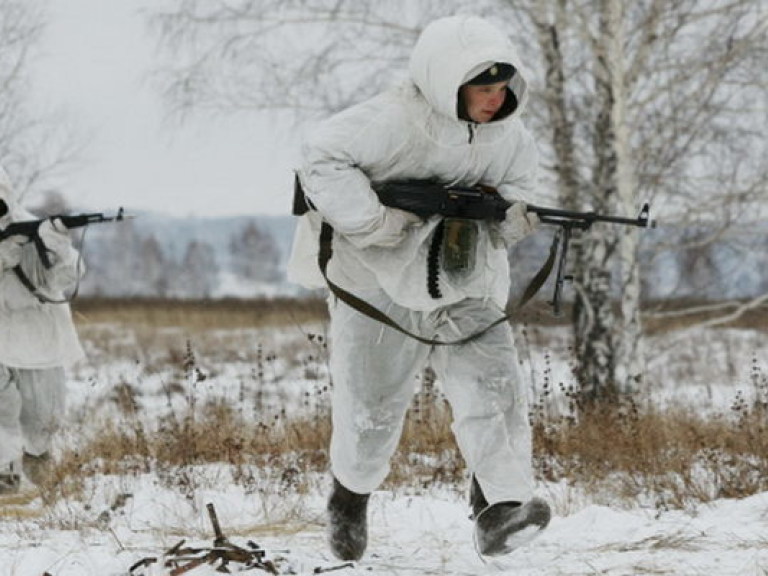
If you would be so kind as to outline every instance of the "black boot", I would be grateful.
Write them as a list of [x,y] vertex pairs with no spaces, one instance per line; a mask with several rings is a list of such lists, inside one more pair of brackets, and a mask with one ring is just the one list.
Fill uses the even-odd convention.
[[333,477],[333,488],[327,506],[329,521],[329,542],[331,550],[336,557],[345,561],[355,561],[360,559],[365,551],[367,544],[367,506],[370,494],[358,494],[350,491]]
[[13,464],[9,464],[0,474],[0,495],[10,495],[18,493],[20,491],[21,479],[19,475],[15,471]]
[[472,475],[472,478],[470,490],[470,506],[472,510],[472,514],[471,519],[476,519],[479,514],[486,508],[488,507],[488,503],[480,487],[475,475]]
[[543,499],[534,498],[525,503],[512,501],[495,503],[490,507],[474,475],[470,492],[470,501],[475,522],[475,537],[480,554],[494,556],[506,554],[527,543],[539,534],[549,523],[551,516],[550,506]]

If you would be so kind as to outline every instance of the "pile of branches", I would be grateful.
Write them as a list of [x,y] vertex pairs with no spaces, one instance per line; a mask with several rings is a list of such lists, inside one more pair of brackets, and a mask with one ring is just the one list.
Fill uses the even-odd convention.
[[[259,570],[275,575],[280,574],[275,562],[266,559],[266,552],[254,542],[248,541],[246,547],[239,546],[230,542],[223,534],[213,505],[209,503],[207,507],[215,535],[212,547],[184,547],[185,540],[181,541],[163,554],[163,566],[169,569],[168,576],[180,576],[202,565],[208,564],[215,567],[217,572],[231,573],[236,564],[237,572],[253,570]],[[130,576],[142,576],[143,569],[161,561],[156,557],[147,557],[136,562],[129,570]]]
[[[280,559],[273,561],[266,559],[266,552],[256,543],[248,541],[245,547],[233,544],[225,537],[221,529],[213,504],[209,503],[207,507],[215,536],[212,547],[184,547],[186,540],[182,540],[163,554],[161,558],[149,557],[141,559],[129,568],[129,576],[146,576],[145,569],[161,561],[164,568],[169,570],[168,576],[179,576],[206,564],[214,567],[217,572],[226,573],[260,570],[273,575],[279,575],[278,566]],[[327,567],[316,567],[313,571],[314,575],[354,567],[354,563],[348,562],[337,566]]]

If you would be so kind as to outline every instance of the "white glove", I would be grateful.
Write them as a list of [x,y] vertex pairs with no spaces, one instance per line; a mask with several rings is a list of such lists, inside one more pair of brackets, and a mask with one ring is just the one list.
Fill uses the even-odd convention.
[[373,231],[362,234],[349,235],[350,240],[357,246],[361,248],[365,248],[373,246],[382,247],[393,247],[403,240],[406,235],[408,228],[422,224],[423,222],[421,218],[413,213],[398,209],[389,207],[385,207],[383,218],[380,224]]
[[38,233],[47,250],[55,255],[55,264],[72,264],[77,258],[77,254],[72,245],[68,230],[63,224],[59,218],[45,220],[38,228]]
[[22,252],[22,247],[27,241],[26,237],[19,235],[15,235],[0,241],[0,270],[6,270],[11,269],[20,263]]
[[534,212],[528,213],[526,204],[522,202],[515,202],[506,211],[504,220],[500,222],[501,233],[506,245],[509,247],[519,242],[535,231],[540,222],[538,217]]

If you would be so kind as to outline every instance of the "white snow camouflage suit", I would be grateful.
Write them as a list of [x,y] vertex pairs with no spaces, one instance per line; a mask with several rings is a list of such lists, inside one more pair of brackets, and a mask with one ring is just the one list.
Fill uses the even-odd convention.
[[[72,321],[68,304],[41,303],[21,282],[11,268],[0,267],[0,471],[21,458],[23,451],[36,457],[50,450],[52,438],[64,414],[65,400],[65,380],[64,367],[82,358],[83,352]],[[63,291],[71,288],[77,281],[78,252],[62,239],[58,251],[50,255],[52,266],[49,270],[43,267],[34,244],[30,242],[22,247],[20,265],[33,284],[50,299],[62,299]],[[8,206],[8,213],[0,218],[0,230],[15,221],[31,220],[36,218],[21,207],[5,171],[0,167],[0,199]]]
[[[289,278],[308,287],[324,285],[316,263],[318,228],[321,217],[335,229],[328,275],[333,282],[380,309],[405,328],[429,338],[453,341],[484,327],[502,316],[510,287],[507,248],[500,239],[498,224],[479,223],[473,270],[459,277],[440,273],[440,298],[432,297],[427,288],[427,253],[439,216],[406,230],[403,240],[394,247],[365,246],[365,237],[382,224],[384,213],[370,183],[406,179],[432,179],[460,185],[484,184],[496,187],[507,200],[541,204],[536,182],[537,154],[532,138],[519,119],[527,89],[520,63],[507,37],[478,17],[460,16],[444,18],[426,29],[412,52],[409,82],[340,113],[321,124],[304,146],[304,161],[297,173],[305,192],[317,211],[301,216],[289,265]],[[525,501],[532,496],[531,442],[527,400],[510,327],[503,323],[465,346],[430,347],[381,324],[331,297],[331,369],[333,381],[333,432],[330,457],[333,474],[348,490],[369,494],[384,480],[401,432],[404,416],[414,391],[415,377],[428,362],[437,374],[454,414],[453,430],[470,471],[475,474],[489,503],[512,500]],[[503,119],[480,124],[462,120],[456,115],[459,86],[495,62],[511,63],[517,71],[508,85],[519,106]]]

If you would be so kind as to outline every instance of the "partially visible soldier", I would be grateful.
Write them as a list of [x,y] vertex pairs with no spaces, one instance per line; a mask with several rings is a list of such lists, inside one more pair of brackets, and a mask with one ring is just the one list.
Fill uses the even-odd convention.
[[[40,246],[21,236],[13,236],[0,240],[0,495],[15,493],[21,488],[21,471],[34,485],[44,482],[50,470],[52,440],[64,414],[66,385],[64,368],[82,358],[83,353],[64,294],[76,284],[82,271],[78,252],[73,247],[66,228],[58,221],[47,220],[39,227]],[[36,219],[21,207],[6,171],[0,168],[0,231],[13,222]],[[39,250],[46,250],[51,267],[44,266]]]

